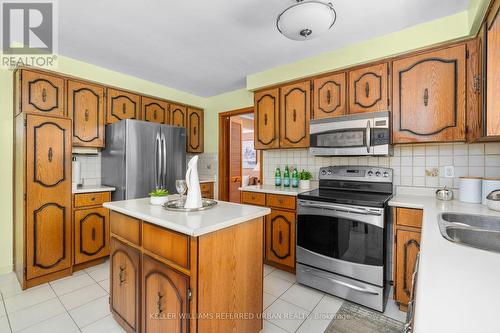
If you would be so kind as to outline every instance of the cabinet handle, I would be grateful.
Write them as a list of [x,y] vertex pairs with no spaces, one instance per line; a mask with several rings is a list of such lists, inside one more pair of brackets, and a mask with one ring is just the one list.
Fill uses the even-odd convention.
[[475,93],[479,93],[481,88],[481,76],[478,74],[474,76],[474,78],[473,89]]
[[154,110],[154,114],[153,117],[155,121],[157,118],[157,112],[158,111]]
[[296,109],[294,109],[293,112],[293,122],[296,122],[297,114]]
[[196,137],[197,133],[197,129],[195,126],[193,129],[193,133]]
[[126,279],[125,272],[126,267],[122,265],[120,265],[119,270],[120,268],[119,277],[120,286],[122,286],[124,282],[125,284]]
[[42,93],[42,101],[45,102],[46,102],[47,97],[47,93],[45,88],[43,88]]
[[48,152],[48,161],[51,162],[52,162],[53,156],[53,151],[52,147],[49,147]]
[[327,92],[327,104],[330,104],[331,100],[331,93],[329,89]]
[[283,204],[284,200],[283,202],[283,199],[279,199],[278,202],[281,204]]
[[94,201],[97,199],[94,197],[93,197],[89,200]]
[[158,292],[157,295],[157,313],[159,314],[163,313],[162,302],[162,298],[163,300],[164,295],[161,294],[161,292]]
[[366,84],[365,82],[365,95],[367,99],[369,97],[370,89],[370,88],[368,81]]
[[283,240],[283,235],[281,230],[279,231],[278,240],[280,245],[282,244]]
[[84,118],[85,116],[85,121],[87,122],[89,118],[89,114],[88,109],[85,109],[85,113]]
[[267,126],[268,120],[267,114],[264,114],[264,125]]
[[424,105],[425,106],[427,107],[428,106],[429,94],[427,87],[424,91],[423,97]]
[[126,114],[126,105],[124,102],[122,105],[122,113],[125,114]]
[[96,231],[94,227],[92,229],[91,235],[92,241],[95,241],[96,237]]

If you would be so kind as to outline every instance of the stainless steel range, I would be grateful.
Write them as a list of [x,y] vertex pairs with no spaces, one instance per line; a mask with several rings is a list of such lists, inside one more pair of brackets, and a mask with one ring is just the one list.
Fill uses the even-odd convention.
[[298,282],[380,311],[384,311],[386,298],[384,285],[385,277],[385,252],[387,204],[392,195],[392,169],[377,167],[353,166],[321,167],[319,189],[303,193],[298,195],[297,241],[296,250],[296,269]]

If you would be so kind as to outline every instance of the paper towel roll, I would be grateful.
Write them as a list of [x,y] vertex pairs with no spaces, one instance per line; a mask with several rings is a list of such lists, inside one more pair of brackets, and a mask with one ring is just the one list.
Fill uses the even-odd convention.
[[82,183],[81,176],[80,162],[75,158],[73,158],[72,161],[72,182],[74,185],[72,186],[76,186]]
[[484,178],[482,182],[482,204],[486,206],[486,196],[491,192],[495,190],[500,189],[500,179],[496,178]]
[[474,203],[481,203],[482,197],[482,178],[476,177],[460,177],[459,182],[459,200],[463,202]]

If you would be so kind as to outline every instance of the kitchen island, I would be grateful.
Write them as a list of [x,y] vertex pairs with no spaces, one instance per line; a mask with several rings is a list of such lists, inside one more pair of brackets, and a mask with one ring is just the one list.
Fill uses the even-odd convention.
[[110,308],[115,319],[128,332],[259,332],[262,328],[263,292],[263,218],[271,212],[268,208],[222,202],[218,202],[217,206],[209,210],[189,213],[166,211],[163,207],[150,205],[148,198],[105,203],[104,207],[110,209],[111,250],[110,261]]

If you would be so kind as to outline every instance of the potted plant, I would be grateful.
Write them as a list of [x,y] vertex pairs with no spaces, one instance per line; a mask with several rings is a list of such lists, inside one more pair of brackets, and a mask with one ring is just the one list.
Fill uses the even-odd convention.
[[312,179],[312,175],[311,172],[304,170],[302,170],[299,175],[299,187],[302,189],[310,189],[310,180]]
[[153,205],[161,205],[165,204],[168,200],[169,191],[165,189],[155,189],[155,190],[149,193],[150,197],[150,203]]

